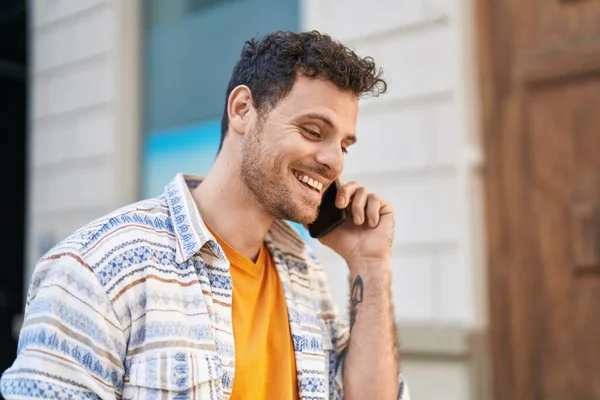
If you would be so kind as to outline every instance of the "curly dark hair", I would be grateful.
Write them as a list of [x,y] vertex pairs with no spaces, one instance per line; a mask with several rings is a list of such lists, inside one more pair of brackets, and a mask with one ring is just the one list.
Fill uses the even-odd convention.
[[236,86],[245,85],[252,91],[254,105],[261,115],[272,108],[290,92],[298,74],[313,78],[320,78],[330,81],[342,90],[352,91],[358,98],[370,95],[375,97],[387,91],[387,83],[382,78],[382,69],[377,67],[372,57],[362,58],[346,46],[332,39],[329,35],[314,31],[297,33],[284,31],[277,31],[260,38],[252,38],[244,43],[239,59],[234,68],[226,91],[224,112],[221,123],[221,142],[219,146],[220,151],[228,129],[229,121],[227,113],[227,99]]

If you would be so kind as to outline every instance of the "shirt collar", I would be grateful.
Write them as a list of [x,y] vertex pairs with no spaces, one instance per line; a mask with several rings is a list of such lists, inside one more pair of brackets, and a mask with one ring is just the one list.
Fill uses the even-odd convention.
[[201,217],[197,207],[192,197],[190,189],[196,186],[201,182],[202,178],[197,176],[189,175],[178,173],[175,177],[165,188],[165,195],[168,207],[170,211],[171,219],[176,237],[177,248],[176,251],[176,262],[181,263],[185,262],[200,250],[212,237],[205,225]]
[[[171,219],[175,234],[177,246],[176,253],[176,263],[183,263],[196,254],[209,241],[218,246],[214,238],[206,226],[199,212],[190,190],[196,187],[204,180],[201,176],[178,173],[165,188],[165,195],[167,204],[170,211]],[[266,238],[267,243],[286,253],[300,257],[304,254],[305,244],[296,229],[284,220],[277,220],[270,229]]]

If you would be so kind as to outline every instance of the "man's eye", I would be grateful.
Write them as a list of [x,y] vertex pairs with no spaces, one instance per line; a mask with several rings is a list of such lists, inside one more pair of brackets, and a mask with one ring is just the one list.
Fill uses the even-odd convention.
[[344,154],[348,154],[348,149],[344,147],[342,147],[342,151]]
[[311,136],[316,137],[314,138],[319,138],[321,137],[320,133],[314,131],[306,128],[302,128],[302,130]]

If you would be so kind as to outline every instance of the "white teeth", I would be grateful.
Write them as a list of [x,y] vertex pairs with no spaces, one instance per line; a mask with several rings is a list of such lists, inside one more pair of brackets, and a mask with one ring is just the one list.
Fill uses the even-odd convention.
[[323,188],[323,184],[307,176],[308,175],[303,175],[299,173],[295,175],[298,180],[309,185],[310,186],[318,190],[319,192]]

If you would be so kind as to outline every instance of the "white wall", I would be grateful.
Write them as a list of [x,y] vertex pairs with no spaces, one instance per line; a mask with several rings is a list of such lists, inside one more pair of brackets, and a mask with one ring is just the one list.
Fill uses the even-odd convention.
[[29,0],[33,18],[30,27],[32,65],[30,95],[32,100],[29,112],[29,173],[27,218],[28,224],[25,282],[27,288],[34,265],[45,250],[80,226],[119,206],[135,199],[137,195],[138,111],[138,30],[139,16],[137,0]]
[[[305,0],[303,4],[303,29],[318,29],[351,46],[362,56],[372,56],[384,70],[389,84],[389,92],[378,99],[362,100],[357,131],[359,142],[347,157],[344,180],[358,180],[390,200],[396,209],[396,236],[393,251],[393,292],[396,316],[400,326],[423,327],[424,331],[445,326],[460,327],[466,331],[485,327],[485,283],[480,255],[482,251],[478,170],[481,160],[474,123],[477,114],[474,97],[475,61],[473,56],[471,6],[469,1],[449,0]],[[421,399],[467,399],[471,390],[468,359],[449,361],[435,358],[419,359],[418,351],[404,361],[404,369],[413,383],[412,396]],[[319,246],[317,250],[325,264],[336,299],[345,309],[348,299],[347,269],[342,260],[329,249]]]

